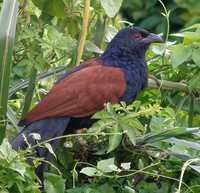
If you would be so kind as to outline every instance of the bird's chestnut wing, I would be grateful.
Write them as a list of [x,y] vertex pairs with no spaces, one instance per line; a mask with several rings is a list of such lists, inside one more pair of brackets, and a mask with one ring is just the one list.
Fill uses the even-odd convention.
[[51,89],[47,96],[42,99],[39,104],[34,107],[20,123],[20,125],[26,125],[38,120],[54,117],[72,117],[76,118],[89,116],[103,109],[104,103],[109,102],[113,103],[118,103],[120,98],[126,90],[126,81],[124,76],[124,72],[119,68],[113,67],[109,67],[101,65],[85,65],[87,66],[78,71],[70,75],[63,79]]

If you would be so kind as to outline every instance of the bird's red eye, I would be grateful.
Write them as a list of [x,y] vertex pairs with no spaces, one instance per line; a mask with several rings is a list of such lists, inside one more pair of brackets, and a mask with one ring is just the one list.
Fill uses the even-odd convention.
[[136,39],[142,38],[140,37],[142,36],[138,33],[134,33],[136,34],[133,34],[133,38]]

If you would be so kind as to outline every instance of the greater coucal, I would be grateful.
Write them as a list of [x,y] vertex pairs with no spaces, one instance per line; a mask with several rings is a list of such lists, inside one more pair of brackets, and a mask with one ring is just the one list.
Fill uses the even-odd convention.
[[[93,121],[90,119],[93,114],[104,109],[104,103],[109,102],[113,104],[123,101],[130,105],[134,100],[139,92],[147,86],[148,74],[148,70],[145,58],[145,54],[151,42],[164,42],[160,37],[145,30],[135,27],[128,27],[119,31],[109,44],[105,52],[100,56],[94,59],[86,61],[79,66],[68,72],[61,78],[44,98],[28,113],[26,117],[19,122],[19,126],[25,126],[23,131],[11,141],[12,146],[16,151],[18,148],[27,149],[27,144],[24,140],[23,134],[27,137],[28,141],[32,146],[36,142],[28,135],[31,133],[38,133],[41,137],[41,142],[55,137],[62,136],[65,132],[69,132],[77,129],[90,127]],[[35,150],[37,155],[36,156],[44,158],[49,161],[52,158],[50,153],[46,148],[38,147]],[[43,163],[35,170],[41,179],[46,165]],[[54,150],[55,150],[59,140],[55,140],[50,143]]]

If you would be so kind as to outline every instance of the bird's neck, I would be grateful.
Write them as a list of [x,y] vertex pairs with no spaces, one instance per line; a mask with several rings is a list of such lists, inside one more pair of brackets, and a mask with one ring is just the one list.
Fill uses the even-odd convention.
[[140,48],[140,49],[131,50],[128,48],[112,48],[108,47],[106,51],[98,58],[102,60],[109,66],[113,66],[120,67],[123,65],[124,62],[125,66],[127,62],[137,60],[145,61],[145,57],[146,49],[144,52],[144,50]]
[[145,63],[146,65],[145,56],[145,51],[144,53],[139,51],[139,49],[136,51],[132,53],[130,50],[124,48],[122,49],[108,49],[97,59],[103,60],[104,64],[111,67],[118,67],[122,68],[126,66],[132,66],[133,68],[137,66],[134,65],[140,65],[140,63]]

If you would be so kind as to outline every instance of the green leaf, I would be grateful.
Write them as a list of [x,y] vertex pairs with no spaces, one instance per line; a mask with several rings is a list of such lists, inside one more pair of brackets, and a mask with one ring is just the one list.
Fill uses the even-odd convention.
[[0,193],[10,193],[6,190],[0,190]]
[[24,175],[26,172],[25,166],[21,163],[15,163],[15,162],[11,164],[10,169],[17,171],[19,173],[24,177]]
[[191,148],[193,149],[200,150],[200,143],[193,141],[186,140],[182,139],[174,138],[171,138],[163,140],[166,141],[166,142],[176,144],[180,146],[181,147]]
[[115,171],[120,172],[122,170],[118,168],[115,164],[111,164],[110,166],[109,164],[109,169],[110,167],[112,171]]
[[65,189],[65,182],[66,180],[62,178],[62,176],[50,173],[44,173],[44,187],[46,192],[51,193],[64,193]]
[[107,103],[106,106],[106,107],[108,111],[113,117],[113,118],[117,118],[117,115],[111,103]]
[[173,109],[169,107],[168,107],[164,109],[166,110],[165,111],[172,119],[175,118],[176,115],[174,109]]
[[191,124],[195,127],[198,127],[200,124],[200,114],[196,115],[193,119],[193,123]]
[[171,56],[172,66],[174,69],[178,67],[179,65],[188,60],[189,57],[191,56],[192,52],[191,48],[188,46],[182,45],[184,44],[181,44],[173,46],[172,54]]
[[21,119],[23,119],[26,115],[30,109],[33,96],[36,82],[37,72],[36,67],[35,69],[34,64],[31,69],[29,83],[28,85],[26,94],[23,108],[21,115]]
[[196,88],[199,90],[200,90],[200,75],[196,75],[194,76],[189,80],[188,84],[188,88],[191,93],[193,89]]
[[100,2],[105,11],[108,16],[108,17],[112,18],[116,15],[120,8],[123,1],[124,0],[100,0]]
[[54,152],[54,151],[52,147],[49,143],[46,143],[44,144],[45,146],[49,151],[52,155],[54,155],[55,158],[57,158],[55,153]]
[[88,176],[95,176],[95,175],[97,172],[96,168],[92,167],[85,167],[81,169],[80,173],[82,173]]
[[102,130],[115,123],[115,120],[111,119],[102,119],[92,125],[88,131],[91,132],[100,132]]
[[20,127],[18,126],[19,120],[18,121],[15,115],[15,114],[10,106],[7,106],[7,118],[11,121],[14,126],[18,131],[22,131],[23,127]]
[[41,138],[40,134],[36,133],[32,133],[27,136],[29,136],[36,140],[41,140]]
[[125,186],[123,190],[124,193],[135,193],[135,190],[130,187],[126,186]]
[[111,25],[109,25],[106,30],[108,32],[104,35],[106,36],[106,41],[110,42],[118,32],[117,28],[115,26]]
[[128,163],[121,163],[121,167],[126,170],[129,170],[131,167],[131,162],[126,162]]
[[200,40],[200,36],[199,33],[195,32],[185,32],[181,33],[171,34],[174,36],[181,37],[185,38],[184,39],[183,43],[186,44],[190,44],[194,42],[198,42]]
[[41,10],[44,12],[51,14],[49,15],[57,16],[59,18],[64,18],[68,15],[67,14],[65,11],[65,5],[63,1],[59,0],[32,0],[32,1],[34,4],[36,6]]
[[134,128],[132,127],[128,124],[122,123],[121,126],[124,132],[126,133],[130,140],[133,145],[136,145],[135,136]]
[[103,51],[97,47],[94,43],[88,40],[86,40],[85,45],[85,49],[88,51],[101,54],[103,53]]
[[144,164],[142,160],[140,159],[139,158],[138,169],[141,170],[144,168]]
[[113,117],[109,112],[105,111],[101,111],[96,113],[92,116],[92,119],[112,119]]
[[101,50],[103,40],[105,35],[107,16],[103,16],[102,14],[98,14],[98,20],[97,18],[96,28],[94,36],[94,41],[93,41],[96,46],[97,44],[98,48],[100,48]]
[[3,142],[0,146],[0,157],[1,159],[8,158],[11,160],[15,157],[16,157],[17,153],[12,149],[10,144],[5,138]]
[[200,51],[200,48],[196,49],[193,49],[192,54],[192,58],[195,63],[200,67],[200,53],[199,55]]
[[109,153],[118,147],[121,141],[122,137],[122,135],[118,133],[121,133],[122,130],[121,129],[118,125],[114,125],[113,128],[113,132],[115,133],[114,135],[110,135],[109,138],[109,143],[107,153]]
[[194,133],[199,132],[199,128],[198,127],[194,128],[188,128],[180,127],[176,127],[178,128],[169,129],[165,129],[151,132],[146,134],[145,137],[145,143],[153,143],[157,141],[166,139],[172,137],[178,136],[181,135],[185,135],[189,133]]
[[65,193],[91,193],[91,189],[92,190],[90,187],[86,187],[82,186],[80,187],[73,188],[71,189],[67,189],[67,192]]
[[200,28],[200,24],[195,24],[189,27],[184,29],[184,31],[191,29],[195,29]]
[[90,193],[116,193],[116,192],[109,184],[105,184],[101,186],[97,189],[98,190]]
[[97,164],[97,168],[103,172],[105,173],[109,173],[113,172],[112,168],[108,166],[113,165],[114,165],[114,158],[110,158],[108,159],[99,161]]
[[195,170],[200,174],[200,165],[191,165],[190,163],[189,167],[193,168]]
[[73,19],[72,19],[69,24],[68,29],[69,33],[72,38],[77,35],[78,31],[78,24],[77,20]]

